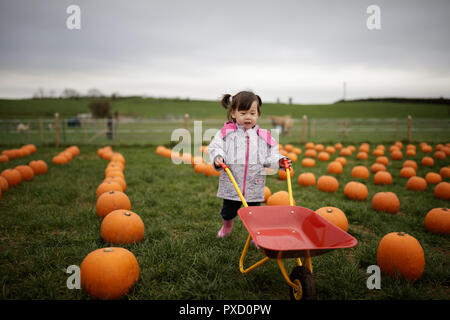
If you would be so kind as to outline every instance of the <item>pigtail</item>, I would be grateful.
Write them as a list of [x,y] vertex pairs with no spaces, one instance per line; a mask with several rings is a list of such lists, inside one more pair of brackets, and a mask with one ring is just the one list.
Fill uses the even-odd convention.
[[231,99],[233,97],[229,94],[225,94],[222,99],[221,104],[224,107],[222,108],[228,109],[228,108],[231,103]]

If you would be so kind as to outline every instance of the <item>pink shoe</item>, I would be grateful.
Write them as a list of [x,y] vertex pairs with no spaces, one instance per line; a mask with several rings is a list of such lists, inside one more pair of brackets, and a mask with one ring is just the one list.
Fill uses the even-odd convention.
[[221,229],[219,231],[217,235],[218,238],[222,238],[226,236],[229,236],[232,230],[233,224],[233,220],[223,220],[223,225]]

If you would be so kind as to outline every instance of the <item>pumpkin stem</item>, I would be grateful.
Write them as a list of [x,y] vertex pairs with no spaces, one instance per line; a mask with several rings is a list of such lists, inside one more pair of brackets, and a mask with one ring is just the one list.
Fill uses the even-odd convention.
[[327,208],[327,212],[330,213],[333,211],[330,207],[328,210]]
[[110,190],[109,193],[112,194],[115,192],[112,190]]
[[105,247],[104,252],[112,252],[112,248],[106,248]]
[[124,213],[126,216],[131,216],[131,213],[127,211]]
[[398,232],[397,234],[400,236],[404,236],[407,234],[404,232]]

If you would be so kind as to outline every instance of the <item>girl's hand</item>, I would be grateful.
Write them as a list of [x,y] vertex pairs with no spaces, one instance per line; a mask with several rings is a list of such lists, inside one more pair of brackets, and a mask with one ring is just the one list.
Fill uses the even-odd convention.
[[287,157],[283,157],[285,158],[281,158],[279,161],[279,167],[285,170],[284,161],[284,160],[288,160],[289,164],[288,163],[288,167],[292,167],[292,160]]
[[216,167],[220,167],[221,164],[224,163],[224,159],[221,156],[217,156],[215,159],[214,163]]

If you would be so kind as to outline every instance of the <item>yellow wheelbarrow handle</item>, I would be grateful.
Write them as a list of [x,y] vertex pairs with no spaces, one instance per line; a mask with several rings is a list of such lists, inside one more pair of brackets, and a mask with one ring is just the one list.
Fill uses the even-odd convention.
[[239,187],[236,182],[229,168],[226,164],[222,163],[220,163],[220,165],[227,173],[238,195],[241,200],[241,201],[244,206],[244,207],[248,207],[248,205],[244,197],[241,192]]

